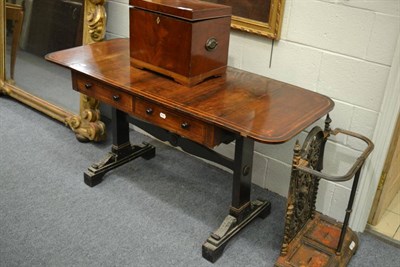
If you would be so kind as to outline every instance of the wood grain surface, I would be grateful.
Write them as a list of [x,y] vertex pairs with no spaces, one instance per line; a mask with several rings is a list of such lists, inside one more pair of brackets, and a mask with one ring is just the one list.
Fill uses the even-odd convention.
[[[130,66],[129,45],[129,39],[114,39],[111,40],[52,53],[45,57],[49,60],[79,73],[84,74],[133,96],[154,102],[166,107],[223,129],[249,137],[259,142],[268,143],[279,143],[287,141],[333,109],[334,103],[331,99],[323,95],[275,80],[241,70],[229,67],[225,75],[207,80],[193,87],[188,87],[181,85],[170,79],[150,71],[142,70]],[[133,109],[130,113],[134,115]]]

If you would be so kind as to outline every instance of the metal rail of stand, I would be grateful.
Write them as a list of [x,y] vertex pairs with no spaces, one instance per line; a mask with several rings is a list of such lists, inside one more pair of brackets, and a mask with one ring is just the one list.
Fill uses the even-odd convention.
[[335,176],[323,173],[301,165],[301,164],[295,166],[297,169],[319,177],[330,181],[339,182],[347,181],[354,177],[357,171],[361,168],[364,163],[366,159],[372,151],[374,147],[374,145],[370,139],[362,135],[349,131],[338,128],[330,131],[331,135],[343,134],[354,137],[365,142],[367,144],[367,148],[363,152],[357,159],[350,169],[345,175],[341,176]]
[[342,247],[349,221],[357,188],[362,167],[366,159],[372,151],[374,147],[374,145],[370,139],[362,135],[349,131],[337,128],[328,133],[332,135],[343,134],[348,135],[363,141],[367,144],[366,148],[358,158],[346,174],[342,176],[335,176],[323,173],[312,169],[306,166],[300,162],[299,164],[294,166],[297,169],[315,176],[323,179],[336,182],[340,182],[347,181],[354,177],[354,179],[350,195],[345,217],[342,228],[340,237],[336,251],[337,256],[341,254]]

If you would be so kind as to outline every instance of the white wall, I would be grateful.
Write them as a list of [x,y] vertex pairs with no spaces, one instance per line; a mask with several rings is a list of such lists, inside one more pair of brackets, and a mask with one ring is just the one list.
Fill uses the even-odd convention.
[[[273,42],[265,38],[237,31],[231,31],[229,55],[229,65],[302,87],[331,97],[335,102],[335,108],[331,115],[333,128],[338,127],[351,130],[373,138],[378,119],[380,115],[388,77],[400,28],[400,0],[286,0],[281,40]],[[271,145],[257,144],[255,150],[253,182],[286,197],[288,190],[292,150],[295,139],[283,145]],[[340,136],[330,140],[327,145],[325,165],[325,172],[338,175],[344,174],[363,148],[362,142]],[[350,192],[351,182],[337,183],[322,181],[316,208],[325,214],[342,221]],[[128,0],[108,0],[107,38],[129,37],[129,23]],[[224,145],[216,149],[223,154],[232,155],[233,145]],[[302,142],[306,135],[304,131],[298,137]],[[323,126],[322,120],[316,123]]]

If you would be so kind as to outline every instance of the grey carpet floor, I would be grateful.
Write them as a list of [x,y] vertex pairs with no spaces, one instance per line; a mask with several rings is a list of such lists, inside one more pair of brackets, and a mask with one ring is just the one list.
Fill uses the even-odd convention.
[[[211,232],[217,228],[227,214],[231,193],[231,174],[135,132],[131,132],[131,140],[139,143],[146,141],[156,145],[156,158],[150,160],[138,159],[107,174],[103,182],[92,189],[83,183],[83,172],[94,161],[103,157],[109,151],[110,139],[102,144],[79,143],[68,128],[31,109],[3,96],[0,100],[0,266],[203,266],[272,266],[279,253],[279,249],[282,238],[285,198],[256,186],[253,187],[253,197],[260,197],[271,200],[273,213],[264,220],[257,219],[230,242],[221,258],[213,265],[201,257],[201,246]],[[381,241],[368,234],[360,234],[361,246],[349,266],[400,266],[399,249]]]

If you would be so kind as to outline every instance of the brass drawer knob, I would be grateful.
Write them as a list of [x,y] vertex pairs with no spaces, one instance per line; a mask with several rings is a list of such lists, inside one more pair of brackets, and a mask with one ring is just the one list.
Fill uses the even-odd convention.
[[118,95],[113,95],[113,97],[112,97],[114,101],[119,101],[120,100],[120,96]]
[[93,85],[92,83],[85,83],[84,86],[86,89],[90,89]]
[[183,129],[187,129],[191,126],[190,125],[188,122],[183,122],[181,125],[181,128]]
[[146,110],[146,114],[151,115],[153,113],[153,109],[151,108],[147,108]]

